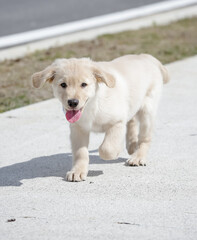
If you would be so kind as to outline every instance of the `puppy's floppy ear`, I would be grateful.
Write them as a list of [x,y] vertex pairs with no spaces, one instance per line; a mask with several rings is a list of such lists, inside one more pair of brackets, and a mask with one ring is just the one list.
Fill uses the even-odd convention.
[[96,79],[98,82],[102,82],[106,84],[109,88],[114,88],[115,86],[115,78],[111,74],[106,72],[102,70],[96,66],[94,66],[93,69],[93,74]]
[[44,70],[33,74],[31,78],[32,83],[33,87],[37,88],[41,88],[44,84],[47,81],[52,82],[55,76],[55,70],[53,66],[50,66],[44,69]]

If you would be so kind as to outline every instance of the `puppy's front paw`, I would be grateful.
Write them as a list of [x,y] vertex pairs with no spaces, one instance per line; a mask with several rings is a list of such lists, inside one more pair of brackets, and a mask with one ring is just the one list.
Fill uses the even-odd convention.
[[87,176],[87,172],[78,170],[72,170],[68,172],[67,172],[66,176],[66,180],[70,182],[76,182],[85,181]]
[[99,149],[99,155],[101,159],[106,160],[113,160],[117,159],[119,155],[119,151],[117,149],[113,149],[112,145],[111,147],[108,146],[107,148],[105,145],[101,145]]
[[131,166],[146,166],[146,160],[144,159],[142,159],[136,156],[130,158],[126,161],[126,165]]

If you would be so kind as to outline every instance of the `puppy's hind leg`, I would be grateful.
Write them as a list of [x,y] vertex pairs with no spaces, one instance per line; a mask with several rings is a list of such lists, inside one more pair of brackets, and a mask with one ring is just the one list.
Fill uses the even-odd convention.
[[153,99],[148,96],[144,99],[144,104],[137,114],[139,119],[140,125],[138,140],[138,147],[137,149],[132,156],[128,159],[126,163],[131,166],[145,166],[146,164],[146,158],[151,141],[153,128],[154,120],[155,119],[156,107],[155,99]]
[[127,123],[126,144],[126,146],[127,150],[130,155],[134,153],[137,149],[138,145],[138,141],[139,127],[139,122],[136,115]]

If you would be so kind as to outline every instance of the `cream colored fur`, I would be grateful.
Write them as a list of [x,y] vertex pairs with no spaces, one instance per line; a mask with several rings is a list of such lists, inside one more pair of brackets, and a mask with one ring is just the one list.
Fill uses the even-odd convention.
[[[53,64],[42,71],[34,74],[32,80],[34,87],[39,88],[48,80],[52,83],[54,94],[61,102],[65,110],[70,110],[68,103],[68,99],[79,99],[79,104],[76,109],[82,109],[82,115],[78,122],[70,124],[71,134],[71,140],[73,156],[73,168],[67,173],[66,178],[69,181],[81,181],[86,179],[88,171],[89,156],[88,151],[89,135],[91,131],[96,132],[105,132],[105,136],[103,142],[99,148],[99,154],[102,159],[106,160],[117,159],[122,150],[126,135],[126,144],[128,152],[131,155],[127,161],[128,165],[133,166],[146,165],[147,152],[150,145],[155,117],[163,86],[163,84],[169,81],[167,70],[158,60],[151,56],[146,54],[139,55],[129,55],[121,57],[109,62],[94,62],[89,59],[57,59]],[[60,85],[64,82],[68,85],[64,90]],[[82,88],[84,82],[88,85]]]

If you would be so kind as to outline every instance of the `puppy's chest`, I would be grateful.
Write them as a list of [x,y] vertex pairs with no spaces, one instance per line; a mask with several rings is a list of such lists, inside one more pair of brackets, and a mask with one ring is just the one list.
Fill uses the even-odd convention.
[[105,110],[100,108],[94,115],[92,119],[91,131],[96,132],[106,132],[109,127],[111,124],[113,120],[112,119],[110,114],[105,112],[106,111],[102,111]]
[[81,127],[85,130],[89,132],[105,132],[108,128],[108,122],[104,121],[104,117],[100,114],[94,112],[90,112],[85,114],[84,115],[82,119],[81,119],[79,123]]
[[107,125],[109,124],[105,124],[103,123],[102,125],[101,121],[99,124],[97,121],[94,121],[92,124],[91,131],[94,132],[105,132],[107,128]]

